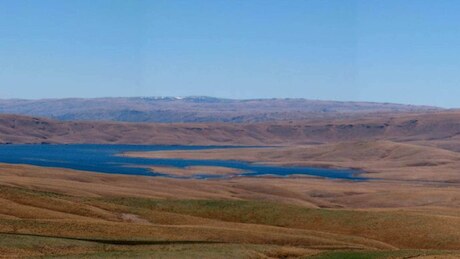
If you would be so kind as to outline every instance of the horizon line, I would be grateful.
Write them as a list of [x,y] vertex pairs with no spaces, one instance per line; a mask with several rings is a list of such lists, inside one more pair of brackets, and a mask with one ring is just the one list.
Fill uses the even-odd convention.
[[82,99],[133,99],[137,98],[142,99],[155,99],[159,100],[164,99],[172,99],[179,100],[195,98],[205,98],[222,100],[237,101],[243,101],[266,100],[300,100],[320,102],[326,102],[349,103],[358,103],[398,105],[421,107],[429,107],[448,110],[451,109],[456,109],[460,108],[460,107],[444,107],[432,105],[422,104],[402,103],[387,101],[368,101],[346,100],[320,99],[311,99],[303,97],[265,97],[243,98],[215,97],[217,96],[200,95],[178,96],[163,96],[159,95],[157,96],[110,96],[88,97],[54,97],[46,98],[48,97],[28,98],[19,98],[15,97],[11,98],[0,98],[0,100],[7,101],[7,100],[30,101],[60,100]]

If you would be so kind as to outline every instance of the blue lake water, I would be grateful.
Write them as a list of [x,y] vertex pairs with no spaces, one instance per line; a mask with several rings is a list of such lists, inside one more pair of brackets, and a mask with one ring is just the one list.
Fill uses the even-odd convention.
[[[233,147],[211,146],[171,146],[149,145],[90,145],[86,144],[82,145],[0,145],[0,162],[4,163],[21,164],[27,164],[39,166],[64,168],[104,173],[136,175],[159,176],[177,178],[213,179],[233,177],[246,177],[269,176],[286,177],[292,175],[305,175],[337,179],[356,180],[365,180],[365,178],[358,176],[359,172],[355,170],[302,167],[288,167],[257,164],[230,160],[203,160],[135,158],[120,156],[123,152],[138,151],[188,150],[198,150],[218,148],[231,148]],[[240,170],[242,172],[235,175],[220,175],[198,174],[188,177],[179,177],[171,175],[152,172],[147,166],[168,166],[182,168],[190,166],[215,166],[226,167]]]

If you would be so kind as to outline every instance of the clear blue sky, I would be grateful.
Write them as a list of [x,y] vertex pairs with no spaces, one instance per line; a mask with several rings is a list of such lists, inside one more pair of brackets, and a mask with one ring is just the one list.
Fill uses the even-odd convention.
[[51,0],[0,0],[0,98],[31,98],[129,96],[177,96],[200,95],[235,98],[295,97],[314,99],[392,102],[435,105],[460,108],[460,0],[439,0],[365,0],[361,1],[329,0],[231,0],[185,1],[164,0],[139,1],[131,0],[81,0],[75,1]]

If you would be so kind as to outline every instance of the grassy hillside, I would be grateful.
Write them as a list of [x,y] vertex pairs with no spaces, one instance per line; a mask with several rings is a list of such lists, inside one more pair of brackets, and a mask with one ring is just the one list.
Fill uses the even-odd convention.
[[[188,201],[130,200],[135,206],[119,206],[127,201],[97,200],[89,199],[84,202],[96,204],[117,213],[137,213],[135,218],[144,221],[116,219],[112,220],[90,219],[69,222],[66,218],[50,220],[27,220],[23,219],[1,220],[1,249],[4,253],[30,255],[91,255],[95,257],[112,256],[155,256],[162,255],[169,258],[177,256],[192,255],[208,256],[213,258],[237,256],[251,258],[261,258],[265,255],[277,258],[288,255],[301,257],[325,252],[331,250],[357,250],[354,254],[408,255],[454,253],[447,250],[424,251],[430,248],[426,240],[412,240],[410,252],[374,239],[380,237],[363,238],[361,234],[353,235],[336,234],[351,226],[346,224],[335,230],[309,230],[304,221],[284,222],[285,215],[278,212],[287,208],[283,205],[268,203],[209,201]],[[306,216],[305,221],[315,218],[315,222],[326,220],[346,222],[354,221],[347,212],[343,214],[321,210],[306,211],[298,207],[291,207],[286,213],[295,218]],[[457,236],[443,232],[443,229],[437,229],[448,243],[436,242],[430,246],[452,249],[452,244],[458,244]],[[390,214],[382,215],[387,221],[400,220],[400,216]],[[430,229],[420,230],[413,234],[429,234]],[[392,227],[394,238],[405,230],[397,231]],[[326,256],[337,256],[340,252],[327,252]],[[145,204],[154,204],[160,208],[150,207]],[[361,212],[356,212],[353,217],[359,216]],[[392,241],[396,243],[405,237]],[[382,217],[376,213],[373,217]],[[367,250],[366,254],[359,250]],[[440,238],[433,235],[432,238]]]
[[455,250],[460,249],[460,218],[457,211],[401,209],[377,210],[325,209],[314,209],[282,203],[247,200],[186,200],[104,195],[96,197],[92,195],[69,195],[54,191],[40,191],[33,188],[2,186],[0,188],[1,197],[0,226],[0,251],[4,255],[38,256],[45,255],[54,255],[82,257],[131,256],[152,257],[203,256],[213,258],[231,257],[258,258],[304,257],[312,255],[331,258],[346,254],[369,255],[382,255],[458,254]]
[[[393,258],[410,257],[433,258],[454,258],[460,256],[460,193],[457,178],[458,153],[433,147],[387,141],[360,141],[345,143],[263,149],[230,149],[220,151],[164,152],[131,155],[170,157],[229,158],[283,164],[316,164],[326,166],[360,166],[374,170],[374,174],[387,180],[354,182],[306,177],[274,178],[237,178],[225,180],[184,180],[155,177],[102,174],[36,166],[0,164],[0,254],[8,258],[13,256],[28,257],[49,256],[81,258],[131,257],[150,258],[351,258]],[[418,178],[410,179],[414,172]]]

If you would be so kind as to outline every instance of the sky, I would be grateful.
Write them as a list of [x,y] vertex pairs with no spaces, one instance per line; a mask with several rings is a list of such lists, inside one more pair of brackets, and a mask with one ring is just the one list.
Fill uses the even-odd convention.
[[456,0],[384,0],[210,0],[206,1],[190,0],[83,0],[73,1],[51,0],[0,0],[0,98],[45,98],[131,96],[193,96],[202,95],[238,99],[261,98],[299,98],[350,101],[368,101],[431,105],[446,107],[460,107],[460,2]]

